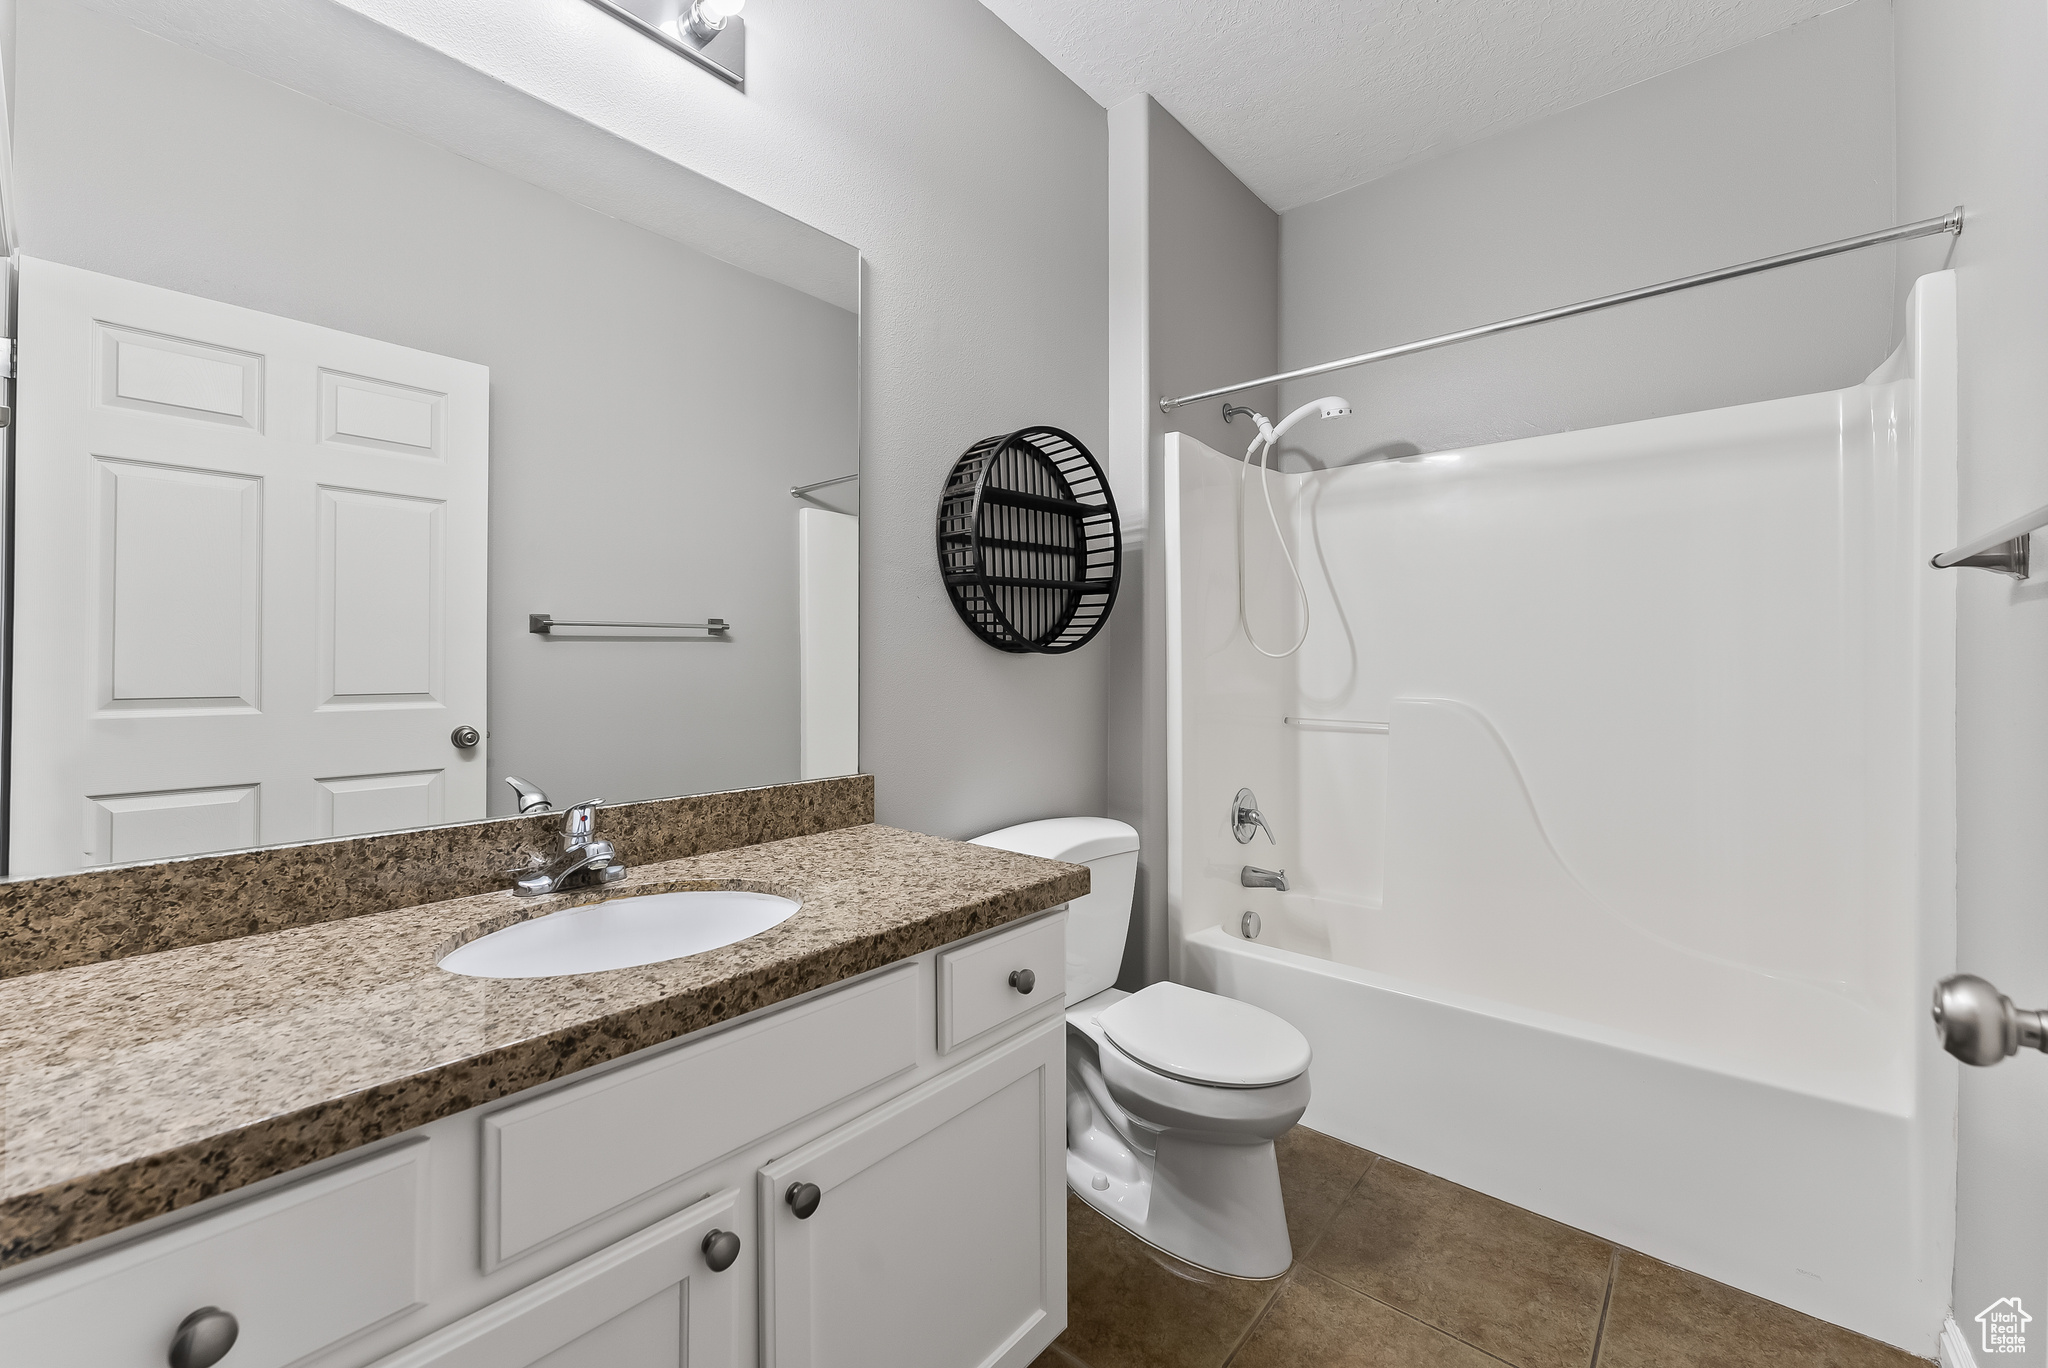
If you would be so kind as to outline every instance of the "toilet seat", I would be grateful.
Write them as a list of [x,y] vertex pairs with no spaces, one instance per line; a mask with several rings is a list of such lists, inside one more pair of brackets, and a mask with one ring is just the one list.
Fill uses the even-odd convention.
[[1179,1081],[1216,1088],[1243,1089],[1272,1087],[1305,1075],[1312,1058],[1308,1039],[1288,1022],[1252,1004],[1163,981],[1118,1000],[1095,1015],[1095,1023],[1117,1050],[1145,1068]]

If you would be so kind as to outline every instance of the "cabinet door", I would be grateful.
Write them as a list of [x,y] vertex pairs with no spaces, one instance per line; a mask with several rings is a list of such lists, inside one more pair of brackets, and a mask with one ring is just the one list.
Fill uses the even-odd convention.
[[[763,1368],[1023,1368],[1066,1326],[1064,1168],[1064,1021],[1060,1018],[996,1048],[760,1170],[763,1255],[762,1326]],[[792,1189],[808,1184],[820,1189],[813,1214],[801,1219],[789,1200]]]
[[239,1332],[230,1368],[265,1368],[299,1362],[418,1310],[429,1296],[421,1252],[423,1217],[430,1199],[428,1143],[412,1141],[188,1221],[169,1230],[0,1289],[0,1364],[7,1368],[121,1368],[163,1364],[177,1326],[191,1313],[212,1306],[234,1318]]
[[712,1270],[705,1245],[714,1231],[736,1231],[740,1195],[729,1188],[451,1325],[381,1361],[376,1368],[737,1368],[737,1330],[747,1250],[720,1272]]

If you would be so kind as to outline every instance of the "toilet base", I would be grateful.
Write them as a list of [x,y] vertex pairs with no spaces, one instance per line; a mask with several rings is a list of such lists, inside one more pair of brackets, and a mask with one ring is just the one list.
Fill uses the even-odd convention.
[[1134,1149],[1110,1128],[1096,1124],[1070,1136],[1066,1165],[1069,1188],[1091,1207],[1155,1248],[1206,1271],[1255,1281],[1277,1278],[1291,1266],[1292,1257],[1273,1143],[1219,1144],[1163,1133],[1153,1154]]

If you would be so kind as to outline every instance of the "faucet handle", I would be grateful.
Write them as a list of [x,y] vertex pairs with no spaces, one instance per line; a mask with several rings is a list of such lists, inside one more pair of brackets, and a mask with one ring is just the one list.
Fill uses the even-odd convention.
[[1271,844],[1277,844],[1277,840],[1259,808],[1255,794],[1248,788],[1240,788],[1233,801],[1232,829],[1235,839],[1241,844],[1250,843],[1258,831],[1263,831]]
[[552,810],[552,802],[542,789],[516,776],[507,775],[504,780],[517,794],[519,814],[523,816],[535,812],[547,812]]
[[595,810],[605,801],[599,797],[576,803],[566,810],[564,825],[564,836],[572,840],[587,840],[594,834]]

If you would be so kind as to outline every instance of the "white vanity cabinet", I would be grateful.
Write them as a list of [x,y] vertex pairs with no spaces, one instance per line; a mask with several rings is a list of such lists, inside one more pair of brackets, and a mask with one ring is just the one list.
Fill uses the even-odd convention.
[[738,1368],[743,1309],[739,1278],[733,1271],[744,1243],[720,1244],[737,1226],[741,1195],[727,1189],[443,1329],[381,1361],[378,1368]]
[[[182,1317],[208,1306],[235,1316],[242,1333],[219,1368],[853,1368],[1023,1368],[1065,1327],[1064,1000],[1058,989],[1064,913],[1058,910],[421,1128],[138,1229],[130,1236],[0,1278],[0,1364],[12,1368],[159,1368]],[[788,1190],[815,1185],[816,1208],[799,1217]],[[1035,969],[1031,992],[1009,986],[1009,974]]]
[[237,1338],[225,1368],[308,1361],[381,1325],[409,1320],[429,1299],[421,1254],[429,1146],[414,1140],[153,1236],[0,1289],[0,1364],[10,1368],[150,1368],[164,1364],[179,1324],[195,1311],[234,1316]]
[[857,1368],[862,1365],[958,1365],[964,1368],[1023,1368],[1065,1323],[1064,1120],[1064,1020],[1057,1017],[762,1168],[762,1368]]

